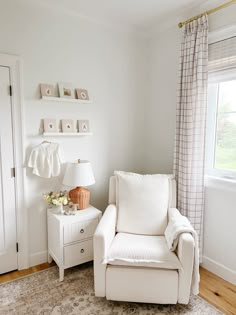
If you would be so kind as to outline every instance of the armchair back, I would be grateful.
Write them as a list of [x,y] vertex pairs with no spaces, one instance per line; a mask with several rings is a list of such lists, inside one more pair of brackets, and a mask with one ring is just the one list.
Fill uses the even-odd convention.
[[[109,187],[109,204],[116,204],[116,180],[115,176],[111,176],[110,178]],[[171,208],[176,208],[176,181],[177,180],[173,179],[171,181],[169,197],[169,204]]]

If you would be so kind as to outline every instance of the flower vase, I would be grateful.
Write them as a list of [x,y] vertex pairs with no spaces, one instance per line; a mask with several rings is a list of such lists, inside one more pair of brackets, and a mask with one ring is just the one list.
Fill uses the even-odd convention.
[[57,213],[60,214],[64,214],[64,211],[62,203],[61,205],[60,203],[57,207]]

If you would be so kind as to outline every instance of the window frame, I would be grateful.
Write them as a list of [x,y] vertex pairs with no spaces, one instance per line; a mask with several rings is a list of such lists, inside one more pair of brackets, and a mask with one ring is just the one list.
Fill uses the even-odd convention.
[[[216,95],[215,106],[207,106],[207,110],[206,133],[206,160],[205,162],[206,174],[212,176],[225,179],[236,180],[236,171],[230,170],[223,170],[215,168],[215,159],[216,143],[217,121],[218,107],[219,85],[217,88],[218,90]],[[236,66],[231,68],[217,71],[209,73],[208,82],[208,90],[209,88],[209,84],[218,84],[221,82],[236,80]]]

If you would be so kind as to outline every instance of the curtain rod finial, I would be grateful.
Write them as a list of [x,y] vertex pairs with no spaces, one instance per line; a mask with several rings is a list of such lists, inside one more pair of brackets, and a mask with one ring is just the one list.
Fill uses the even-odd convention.
[[181,28],[182,28],[184,24],[181,22],[179,24],[178,22],[178,27]]

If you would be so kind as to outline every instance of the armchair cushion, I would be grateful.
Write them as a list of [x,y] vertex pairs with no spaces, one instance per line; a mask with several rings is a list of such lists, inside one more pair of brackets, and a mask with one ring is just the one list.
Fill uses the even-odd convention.
[[108,251],[108,254],[105,262],[112,265],[119,265],[143,267],[147,267],[167,269],[180,269],[181,265],[175,253],[169,250],[164,236],[155,236],[139,235],[124,233],[117,233]]
[[117,232],[150,235],[163,235],[167,225],[167,213],[169,200],[170,180],[173,176],[171,175],[158,174],[150,175],[144,175],[117,171],[115,172],[116,180],[116,204],[118,209]]

